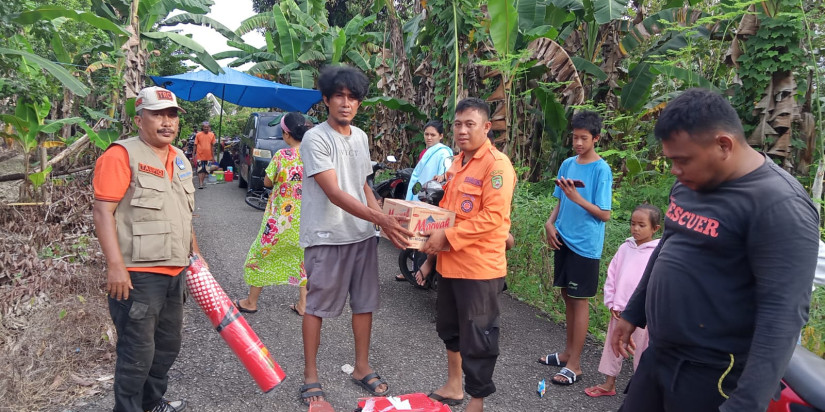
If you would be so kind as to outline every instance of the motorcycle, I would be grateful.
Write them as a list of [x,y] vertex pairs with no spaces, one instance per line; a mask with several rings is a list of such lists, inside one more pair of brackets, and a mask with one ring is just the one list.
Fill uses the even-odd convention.
[[[408,186],[414,169],[412,168],[404,168],[396,171],[392,177],[382,182],[375,186],[371,184],[378,199],[390,198],[395,199],[405,199]],[[391,163],[395,162],[396,160],[394,156],[388,156],[387,161]],[[371,183],[370,177],[368,179]]]
[[[399,268],[407,281],[417,288],[424,289],[437,289],[437,284],[440,277],[434,266],[430,274],[425,280],[424,285],[419,285],[415,277],[415,275],[427,259],[427,255],[415,249],[404,249],[399,254],[398,260]],[[420,201],[437,206],[440,202],[444,195],[444,192],[442,184],[434,180],[425,183],[424,185],[416,184],[413,189],[417,194]]]
[[801,345],[797,345],[781,382],[781,394],[779,400],[772,400],[766,412],[825,412],[825,360],[810,352]]

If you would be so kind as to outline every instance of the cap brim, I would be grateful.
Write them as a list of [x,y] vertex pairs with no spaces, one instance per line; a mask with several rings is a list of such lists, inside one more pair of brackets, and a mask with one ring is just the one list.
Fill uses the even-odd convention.
[[181,112],[186,113],[186,111],[182,108],[176,104],[168,103],[156,103],[158,104],[151,105],[147,104],[142,107],[136,108],[136,110],[146,110],[144,109],[153,110],[162,110],[168,108],[174,108]]

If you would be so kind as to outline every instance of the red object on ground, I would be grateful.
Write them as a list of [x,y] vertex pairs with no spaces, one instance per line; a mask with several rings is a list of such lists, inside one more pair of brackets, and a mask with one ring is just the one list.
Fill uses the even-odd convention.
[[234,179],[234,173],[230,171],[225,171],[224,176],[225,179],[224,180],[228,182],[232,182]]
[[210,320],[217,331],[239,358],[257,384],[264,392],[268,392],[283,381],[286,376],[278,363],[274,360],[269,352],[229,298],[200,259],[193,257],[186,273],[186,283],[191,295]]
[[[408,400],[411,408],[405,412],[452,412],[449,406],[433,400],[423,393],[415,393],[397,396],[402,400]],[[358,406],[361,412],[393,412],[398,411],[386,397],[373,397],[369,398],[363,398],[359,399]]]
[[331,404],[325,401],[315,401],[310,404],[308,412],[335,412]]

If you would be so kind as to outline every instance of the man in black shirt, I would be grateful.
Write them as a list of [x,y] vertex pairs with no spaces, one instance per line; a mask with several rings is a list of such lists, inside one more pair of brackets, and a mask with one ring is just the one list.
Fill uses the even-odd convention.
[[663,237],[648,263],[644,276],[623,313],[612,344],[614,352],[627,357],[634,347],[629,336],[636,327],[648,326],[650,345],[642,356],[621,411],[691,411],[764,411],[775,393],[807,317],[818,246],[818,212],[802,186],[794,178],[747,144],[739,117],[725,98],[707,90],[691,89],[672,101],[659,117],[654,133],[662,142],[663,153],[672,161],[672,172],[678,179],[672,188]]

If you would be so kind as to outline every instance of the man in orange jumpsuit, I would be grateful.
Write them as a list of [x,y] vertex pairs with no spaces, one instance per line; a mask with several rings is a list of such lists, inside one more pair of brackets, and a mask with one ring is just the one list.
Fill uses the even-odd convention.
[[509,237],[511,201],[516,181],[515,172],[508,157],[497,150],[489,141],[487,134],[491,127],[489,105],[479,98],[467,98],[457,104],[453,129],[456,142],[461,151],[446,174],[445,193],[440,206],[456,213],[455,227],[425,232],[430,237],[420,250],[429,254],[438,253],[437,271],[443,276],[438,285],[437,312],[437,332],[446,345],[448,364],[448,379],[446,384],[428,396],[452,406],[461,403],[465,393],[461,384],[462,370],[465,376],[465,388],[471,399],[465,411],[470,412],[483,411],[483,399],[496,391],[492,376],[499,351],[499,307],[498,296],[503,289],[507,272],[506,265],[505,244]]

